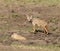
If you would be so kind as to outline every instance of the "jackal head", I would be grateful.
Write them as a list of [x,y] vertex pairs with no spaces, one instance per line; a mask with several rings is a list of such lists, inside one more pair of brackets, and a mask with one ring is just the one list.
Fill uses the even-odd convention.
[[32,22],[32,16],[26,15],[27,17],[28,22]]

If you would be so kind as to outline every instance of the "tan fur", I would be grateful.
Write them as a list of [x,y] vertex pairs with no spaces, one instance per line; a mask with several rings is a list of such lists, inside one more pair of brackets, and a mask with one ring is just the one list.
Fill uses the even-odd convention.
[[[35,32],[35,25],[36,25],[40,27],[40,26],[44,29],[44,33],[47,33],[48,34],[47,22],[43,20],[41,20],[38,18],[32,18],[32,15],[31,17],[33,28],[33,32]],[[27,17],[28,19],[26,20],[30,21],[30,17],[28,15]]]

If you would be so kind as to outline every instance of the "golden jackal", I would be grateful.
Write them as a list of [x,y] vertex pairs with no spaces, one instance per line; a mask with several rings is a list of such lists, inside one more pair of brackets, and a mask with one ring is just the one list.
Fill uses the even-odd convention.
[[30,22],[32,22],[33,28],[33,32],[35,32],[35,25],[39,26],[40,28],[40,26],[44,29],[44,33],[47,33],[48,34],[47,22],[43,21],[45,20],[41,20],[38,18],[33,18],[31,15],[30,18],[27,14],[26,17],[27,15],[27,20]]

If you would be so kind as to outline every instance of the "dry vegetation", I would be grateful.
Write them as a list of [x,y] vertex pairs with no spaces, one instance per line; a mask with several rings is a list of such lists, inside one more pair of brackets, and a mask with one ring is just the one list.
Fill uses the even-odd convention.
[[[57,51],[57,48],[59,51],[60,45],[60,0],[0,0],[0,43],[4,45],[0,47],[3,48],[7,45],[9,45],[7,46],[9,49],[11,48],[9,47],[8,46],[13,46],[11,49],[14,47],[18,49],[18,47],[26,48],[25,47],[27,48],[28,46],[29,50],[32,46],[32,48],[36,48],[37,46],[37,50],[39,48],[43,48],[40,50],[45,51]],[[49,34],[48,35],[44,34],[42,28],[38,29],[40,28],[38,26],[35,35],[32,31],[32,23],[31,25],[28,21],[27,23],[26,14],[31,15],[34,17],[35,17],[46,20],[48,24]],[[15,40],[11,39],[11,35],[14,33],[18,33],[17,34],[22,36],[26,38],[26,40],[18,41],[20,40]],[[24,45],[21,45],[22,44]],[[27,46],[24,46],[25,45]],[[50,50],[51,49],[53,50]]]

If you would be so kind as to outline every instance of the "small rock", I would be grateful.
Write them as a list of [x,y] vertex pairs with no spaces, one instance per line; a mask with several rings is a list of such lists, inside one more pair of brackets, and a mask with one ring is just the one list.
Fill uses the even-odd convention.
[[26,40],[26,38],[22,36],[17,34],[18,33],[13,33],[11,36],[12,39],[17,40]]

